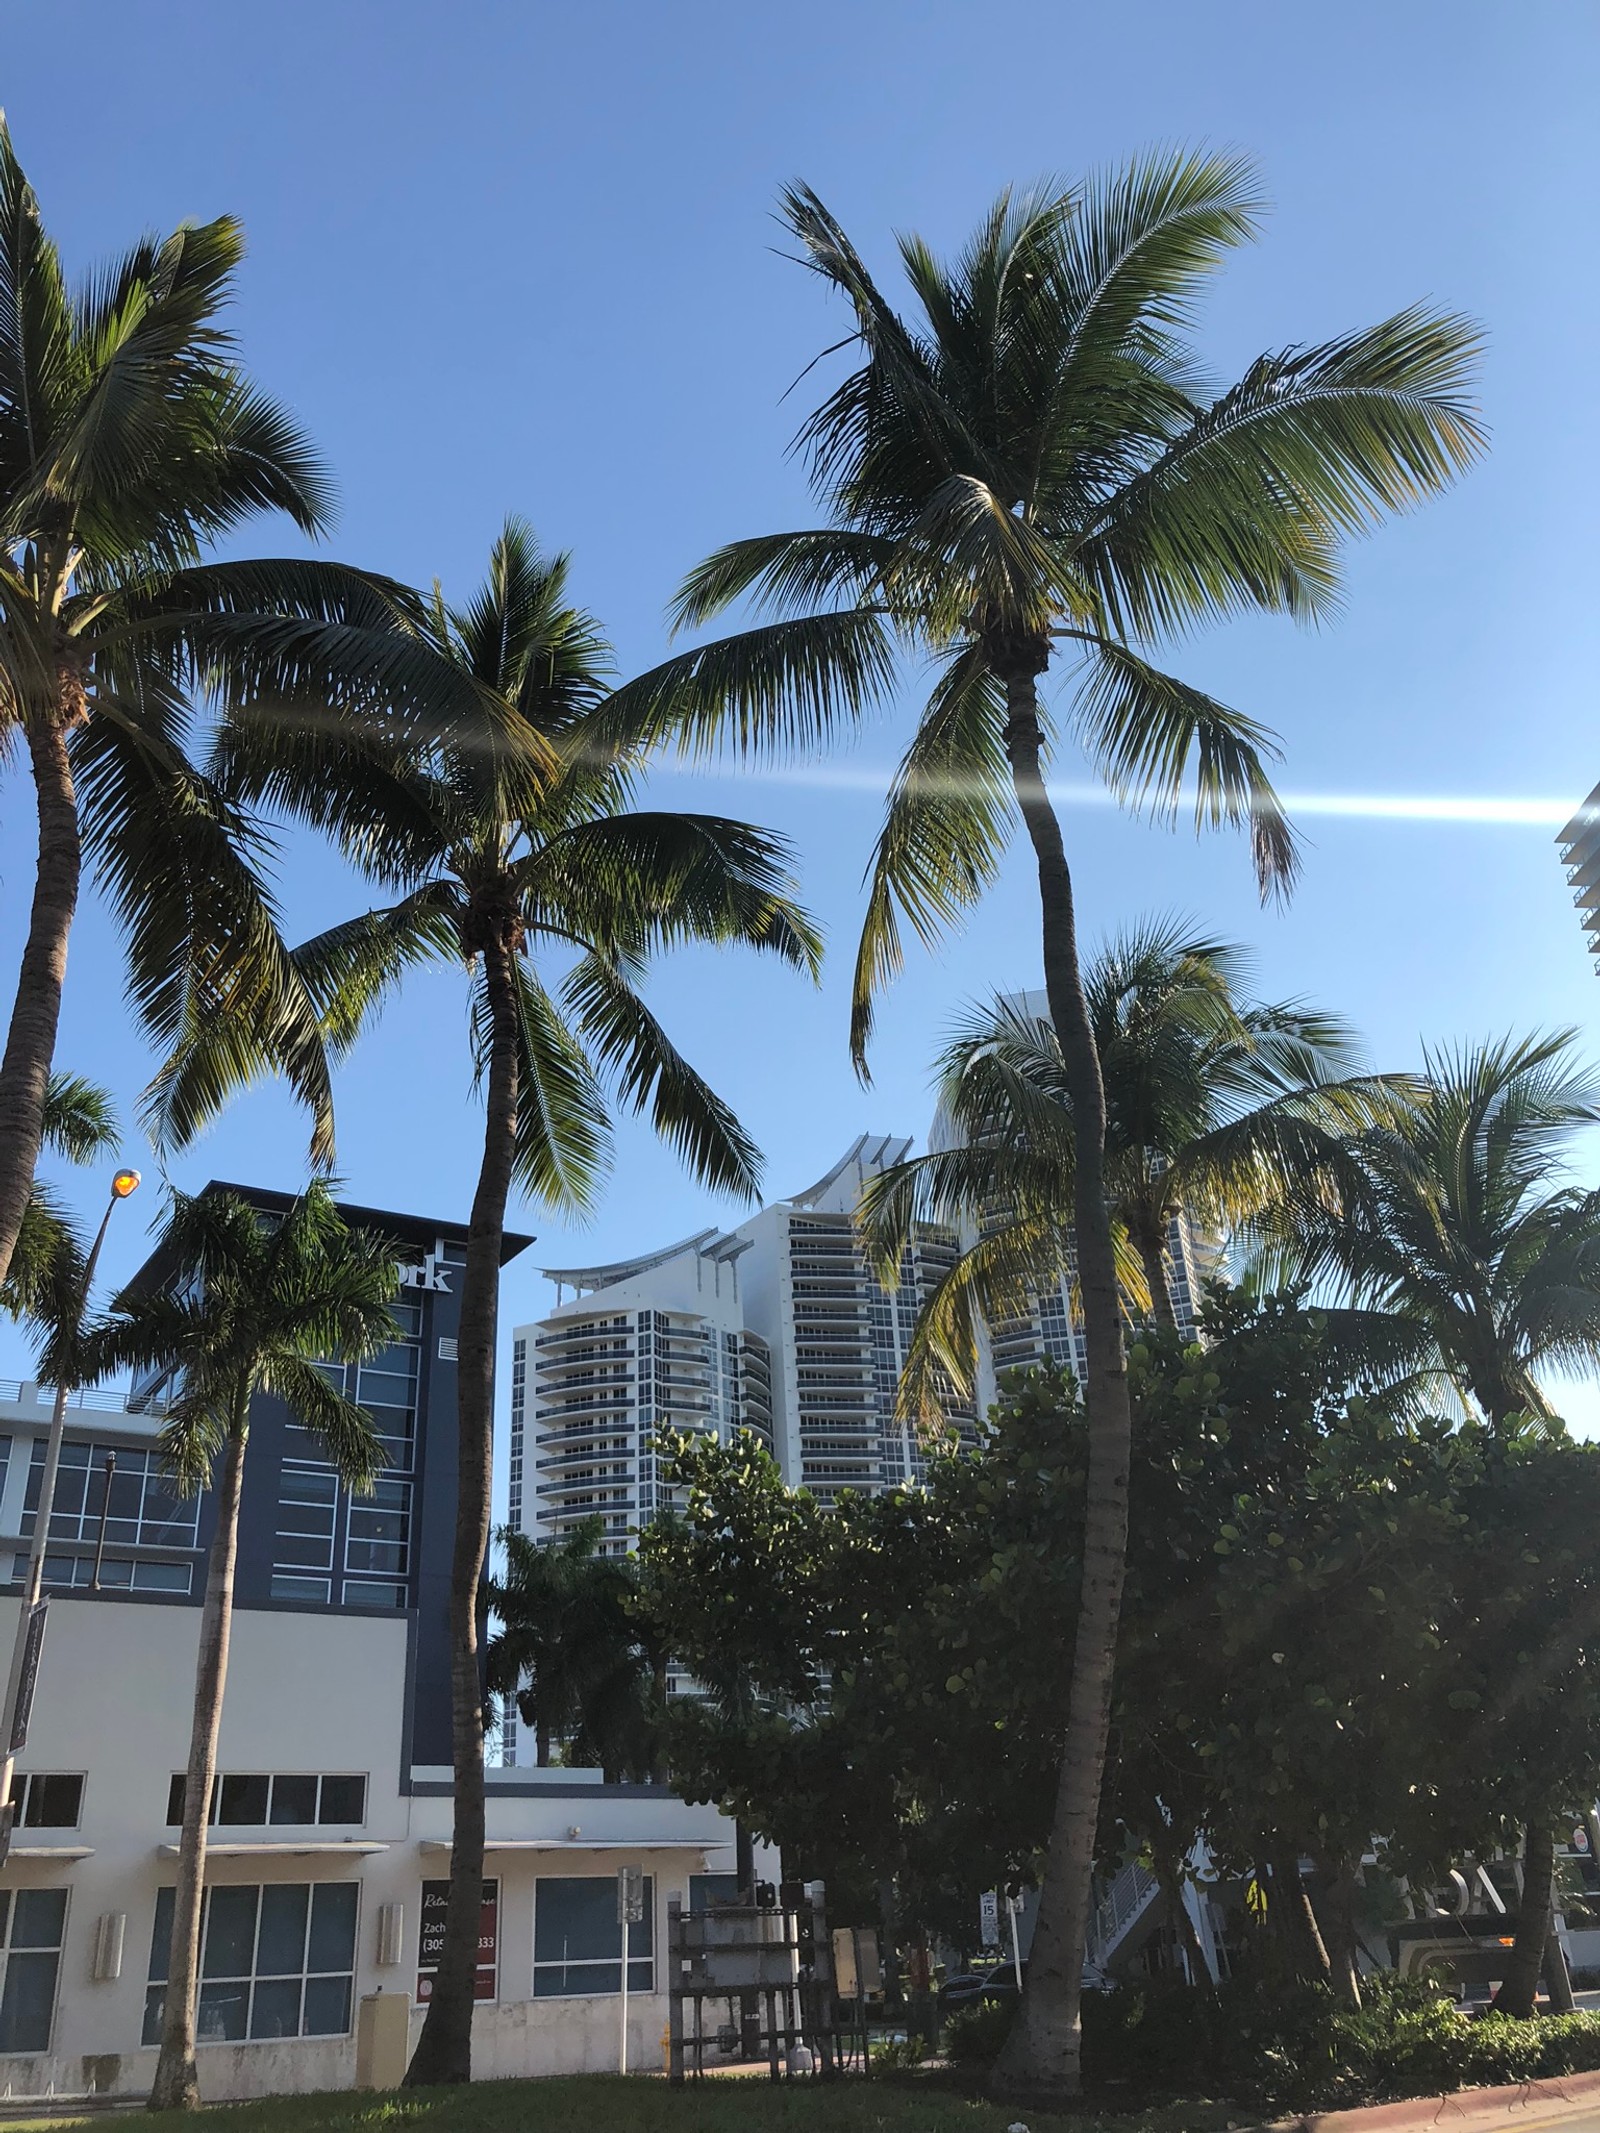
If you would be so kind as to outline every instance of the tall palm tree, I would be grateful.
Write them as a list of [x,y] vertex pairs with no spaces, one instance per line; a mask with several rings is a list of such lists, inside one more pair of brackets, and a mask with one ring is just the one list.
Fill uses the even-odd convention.
[[[436,596],[423,632],[458,721],[425,752],[373,725],[342,737],[332,768],[324,735],[287,721],[239,722],[226,734],[217,775],[245,805],[272,803],[318,825],[398,900],[331,928],[294,954],[335,1055],[344,1054],[413,967],[441,963],[468,972],[475,1060],[486,1096],[484,1152],[470,1218],[459,1331],[459,1467],[451,1594],[454,1821],[449,1908],[433,1993],[407,2081],[420,2085],[468,2080],[484,1835],[484,1786],[477,1609],[490,1524],[493,1379],[499,1273],[506,1209],[514,1185],[552,1207],[579,1213],[591,1204],[610,1142],[608,1092],[649,1118],[706,1184],[750,1196],[755,1191],[759,1154],[735,1117],[675,1047],[638,990],[653,954],[687,942],[742,943],[814,972],[821,952],[810,922],[790,897],[783,841],[736,820],[627,809],[649,744],[611,716],[606,647],[592,619],[568,601],[566,558],[542,556],[525,524],[511,520],[495,545],[485,586],[459,610]],[[156,1105],[170,1138],[187,1138],[259,1064],[219,1021],[178,1046],[156,1083]]]
[[[1126,1311],[1176,1328],[1168,1252],[1173,1220],[1181,1211],[1201,1234],[1216,1237],[1341,1173],[1347,1139],[1406,1103],[1407,1078],[1351,1073],[1357,1047],[1340,1020],[1299,1003],[1254,1004],[1242,995],[1243,952],[1167,918],[1116,935],[1085,968],[1084,985],[1107,1101],[1105,1172]],[[1004,1314],[1039,1288],[1072,1275],[1069,1240],[1076,1156],[1071,1093],[1061,1048],[1043,1000],[1034,995],[1002,997],[961,1024],[942,1056],[939,1077],[943,1145],[869,1180],[861,1217],[871,1254],[890,1276],[915,1222],[956,1224],[972,1240],[927,1301],[916,1332],[902,1393],[911,1407],[935,1414],[942,1381],[970,1389],[982,1321]]]
[[10,1268],[40,1146],[70,935],[85,859],[95,871],[126,935],[130,997],[159,1048],[221,1011],[313,1109],[315,1156],[331,1157],[331,1112],[317,1020],[287,961],[265,875],[271,844],[196,765],[196,744],[210,718],[247,702],[259,713],[313,715],[326,737],[329,715],[426,717],[430,673],[397,587],[320,559],[209,561],[210,545],[259,513],[278,511],[305,534],[324,526],[331,492],[304,435],[242,372],[223,320],[243,233],[230,217],[148,238],[73,293],[2,120],[0,124],[0,761],[18,736],[32,775],[39,832],[30,917],[0,1064],[0,1281]]
[[387,1241],[347,1227],[325,1184],[314,1184],[279,1217],[267,1216],[234,1193],[176,1194],[159,1249],[176,1278],[164,1289],[127,1292],[85,1342],[85,1376],[173,1365],[177,1374],[158,1442],[180,1486],[190,1492],[209,1485],[220,1458],[216,1524],[206,1574],[160,2051],[150,2102],[155,2109],[192,2108],[200,2101],[195,2060],[196,2011],[208,1821],[230,1642],[238,1521],[252,1397],[266,1391],[285,1401],[351,1490],[368,1490],[382,1468],[382,1450],[367,1414],[333,1385],[319,1364],[368,1358],[399,1335],[389,1303],[398,1290],[400,1263]]
[[[47,1332],[57,1326],[68,1308],[82,1302],[83,1245],[71,1218],[52,1187],[36,1177],[32,1184],[7,1275],[0,1282],[0,1314],[30,1321]],[[40,1145],[81,1167],[119,1146],[120,1133],[110,1094],[82,1077],[53,1072],[48,1081]]]
[[727,736],[745,748],[820,747],[892,690],[902,649],[932,660],[936,675],[915,735],[895,774],[874,859],[855,982],[852,1048],[863,1066],[877,988],[901,961],[903,920],[930,939],[983,895],[1019,816],[1038,864],[1045,988],[1071,1086],[1077,1145],[1075,1218],[1093,1448],[1083,1590],[1057,1816],[1034,1944],[1033,1982],[998,2070],[1001,2082],[1072,2091],[1079,2078],[1078,2004],[1126,1533],[1129,1408],[1120,1336],[1116,1259],[1102,1173],[1104,1098],[1078,963],[1072,877],[1045,773],[1058,730],[1040,683],[1062,660],[1071,663],[1070,727],[1119,798],[1174,815],[1191,774],[1199,823],[1248,823],[1263,889],[1289,881],[1295,846],[1266,772],[1267,730],[1152,663],[1151,641],[1247,609],[1316,617],[1334,601],[1339,540],[1443,488],[1479,451],[1483,434],[1466,398],[1474,333],[1463,321],[1415,308],[1333,342],[1263,355],[1219,398],[1205,386],[1187,333],[1202,281],[1257,224],[1256,183],[1240,160],[1171,151],[1068,189],[1001,198],[959,258],[946,264],[915,236],[898,245],[919,315],[899,315],[825,205],[806,187],[785,192],[782,212],[808,266],[849,302],[860,363],[801,430],[825,523],[732,543],[693,571],[678,598],[678,621],[695,626],[747,599],[775,619],[680,655],[635,683],[630,702],[705,745]]
[[1339,1191],[1298,1197],[1263,1224],[1258,1279],[1304,1281],[1343,1307],[1332,1314],[1336,1328],[1388,1365],[1448,1384],[1493,1430],[1507,1430],[1522,1416],[1549,1425],[1558,1411],[1540,1376],[1600,1373],[1600,1194],[1571,1182],[1571,1142],[1600,1118],[1600,1081],[1575,1058],[1572,1031],[1427,1053],[1415,1104],[1372,1124],[1352,1141]]
[[638,1558],[608,1556],[601,1552],[603,1520],[582,1520],[566,1537],[543,1545],[509,1529],[500,1536],[506,1554],[502,1576],[485,1582],[485,1604],[501,1625],[486,1651],[485,1682],[490,1694],[516,1697],[525,1722],[534,1729],[538,1763],[548,1764],[553,1739],[565,1740],[574,1761],[599,1767],[612,1779],[645,1779],[654,1771],[664,1656],[657,1651],[639,1607]]

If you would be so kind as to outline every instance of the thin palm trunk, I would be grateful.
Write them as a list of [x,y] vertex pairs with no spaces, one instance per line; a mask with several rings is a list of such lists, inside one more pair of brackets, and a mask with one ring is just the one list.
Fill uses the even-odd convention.
[[1347,2005],[1358,2010],[1361,2005],[1359,1947],[1355,1910],[1358,1861],[1346,1854],[1318,1860],[1321,1873],[1323,1932],[1334,1990]]
[[190,1751],[188,1759],[160,2052],[149,2103],[151,2109],[191,2109],[200,2104],[196,2059],[197,1998],[209,1813],[228,1664],[240,1504],[248,1431],[246,1394],[236,1405],[218,1498],[216,1531],[210,1554],[200,1630]]
[[26,733],[33,774],[39,829],[37,864],[29,925],[0,1072],[0,1282],[7,1277],[29,1196],[40,1147],[44,1106],[54,1052],[71,929],[77,901],[81,866],[80,837],[67,735],[71,719],[29,722]]
[[1329,1983],[1332,1979],[1332,1964],[1301,1872],[1298,1847],[1289,1841],[1276,1847],[1271,1856],[1271,1894],[1268,1920],[1275,1920],[1282,1950],[1292,1974],[1312,1982]]
[[1131,1424],[1111,1223],[1104,1188],[1105,1100],[1100,1065],[1081,977],[1071,883],[1060,827],[1044,786],[1035,671],[1008,676],[1006,741],[1018,803],[1035,850],[1039,876],[1046,989],[1072,1106],[1075,1154],[1074,1221],[1087,1367],[1088,1466],[1082,1583],[1059,1784],[1033,1941],[1027,1992],[993,2074],[997,2087],[1072,2095],[1080,2088],[1082,1974],[1091,1915],[1094,1849],[1109,1727],[1114,1660],[1126,1561]]
[[458,1341],[458,1486],[450,1601],[454,1807],[448,1909],[440,1959],[423,2028],[404,2081],[408,2087],[464,2083],[471,2080],[472,2029],[483,1884],[485,1793],[478,1601],[491,1524],[491,1460],[499,1279],[505,1217],[514,1167],[518,1082],[512,943],[497,930],[481,946],[492,1031],[487,1087],[487,1118],[483,1160],[470,1218]]
[[1161,1885],[1171,1927],[1178,1945],[1184,1955],[1192,1984],[1201,1991],[1210,1992],[1214,1982],[1209,1962],[1196,1924],[1185,1898],[1185,1880],[1180,1851],[1166,1844],[1158,1844],[1153,1849],[1153,1862],[1157,1880]]
[[1513,1947],[1507,1961],[1505,1976],[1495,2002],[1498,2011],[1517,2017],[1530,2018],[1535,2010],[1539,1977],[1545,1961],[1553,1911],[1554,1841],[1552,1824],[1546,1820],[1530,1822],[1525,1832],[1523,1855],[1523,1891],[1517,1917]]
[[1166,1331],[1177,1333],[1178,1327],[1168,1275],[1164,1243],[1159,1234],[1154,1237],[1140,1233],[1139,1244],[1141,1261],[1151,1299],[1152,1313],[1155,1323]]

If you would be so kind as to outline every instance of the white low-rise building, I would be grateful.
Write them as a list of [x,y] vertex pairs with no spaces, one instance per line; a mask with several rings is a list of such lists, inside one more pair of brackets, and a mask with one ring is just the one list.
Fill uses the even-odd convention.
[[[356,2017],[364,1995],[403,1995],[413,2043],[423,2017],[429,1930],[440,1911],[451,1827],[450,1771],[403,1763],[409,1639],[405,1619],[244,1610],[236,1620],[221,1740],[199,2017],[201,2087],[208,2100],[349,2087],[356,2081]],[[15,1840],[0,1879],[0,2082],[13,2094],[143,2094],[153,2075],[164,1954],[200,1612],[178,1601],[52,1597]],[[733,1828],[711,1808],[688,1806],[663,1787],[604,1785],[596,1772],[490,1771],[488,1900],[473,2062],[483,2078],[616,2069],[621,1944],[614,1897],[617,1867],[638,1864],[647,1878],[647,1923],[630,1934],[630,2063],[657,2066],[668,2009],[656,1961],[671,1893],[688,1900],[734,1867]],[[0,1638],[14,1634],[16,1599],[0,1600]]]
[[[198,2021],[200,2086],[207,2100],[351,2087],[376,2038],[378,2078],[397,2079],[420,2027],[446,1905],[452,1812],[446,1603],[455,1493],[455,1359],[462,1229],[379,1211],[350,1209],[351,1218],[413,1243],[392,1347],[348,1376],[383,1434],[391,1466],[372,1497],[349,1497],[291,1411],[264,1397],[253,1403],[239,1533],[237,1600],[213,1805]],[[157,1372],[124,1405],[105,1393],[72,1401],[45,1558],[46,1635],[14,1793],[16,1828],[0,1877],[0,2086],[10,2095],[143,2095],[153,2076],[191,1717],[205,1559],[216,1521],[213,1494],[178,1498],[158,1457]],[[622,1980],[617,1869],[637,1865],[646,1877],[646,1920],[629,1931],[629,2064],[659,2066],[667,2006],[659,1960],[668,1901],[732,1893],[734,1825],[656,1785],[604,1784],[599,1771],[489,1769],[488,1851],[473,2065],[487,2078],[616,2068]],[[51,1402],[37,1384],[0,1384],[0,1640],[10,1649],[37,1512]],[[157,1254],[138,1280],[164,1282],[177,1272]],[[270,1212],[283,1195],[252,1194]]]

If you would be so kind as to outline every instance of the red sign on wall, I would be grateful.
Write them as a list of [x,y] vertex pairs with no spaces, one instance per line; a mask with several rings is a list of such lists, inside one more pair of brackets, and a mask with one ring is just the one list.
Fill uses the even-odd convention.
[[[449,1880],[436,1880],[422,1883],[419,1958],[416,1998],[421,2005],[430,1999],[442,1947],[449,1904]],[[498,1997],[498,1881],[484,1880],[474,1998],[480,2002],[495,2002]]]

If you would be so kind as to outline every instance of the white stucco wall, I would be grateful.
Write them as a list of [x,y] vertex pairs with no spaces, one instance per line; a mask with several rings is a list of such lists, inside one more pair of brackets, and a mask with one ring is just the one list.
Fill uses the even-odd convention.
[[[191,1606],[53,1598],[30,1739],[20,1769],[87,1774],[78,1830],[19,1830],[0,1887],[66,1887],[69,1901],[50,2051],[0,2057],[0,2087],[14,2094],[143,2093],[156,2055],[140,2045],[156,1890],[175,1878],[165,1817],[170,1778],[186,1761],[199,1611]],[[236,1616],[219,1764],[221,1771],[366,1773],[367,1819],[360,1828],[215,1828],[212,1883],[355,1881],[360,1885],[354,1992],[415,1991],[421,1882],[446,1876],[451,1800],[402,1790],[400,1761],[406,1655],[405,1619],[252,1611]],[[479,2071],[492,2076],[608,2069],[617,2063],[617,1996],[532,2000],[536,1879],[543,1874],[614,1876],[619,1865],[636,1864],[653,1877],[658,1962],[669,1894],[686,1895],[690,1874],[732,1868],[732,1827],[711,1809],[589,1782],[583,1773],[492,1772],[487,1872],[500,1881],[498,2004],[478,2008],[474,2050]],[[201,2088],[208,2099],[337,2088],[355,2081],[355,2037],[201,2045]],[[666,1996],[635,1995],[630,2011],[630,2060],[657,2065]],[[96,1921],[106,1912],[126,1918],[121,1975],[107,1982],[91,1977]],[[378,1907],[391,1901],[405,1907],[401,1962],[378,1966]],[[0,1638],[8,1650],[18,1602],[0,1599]],[[74,1861],[28,1853],[83,1846],[91,1855]],[[263,1852],[267,1844],[318,1846],[317,1852]],[[509,1785],[535,1788],[535,1797],[511,1796]],[[494,1849],[537,1842],[546,1850]]]

